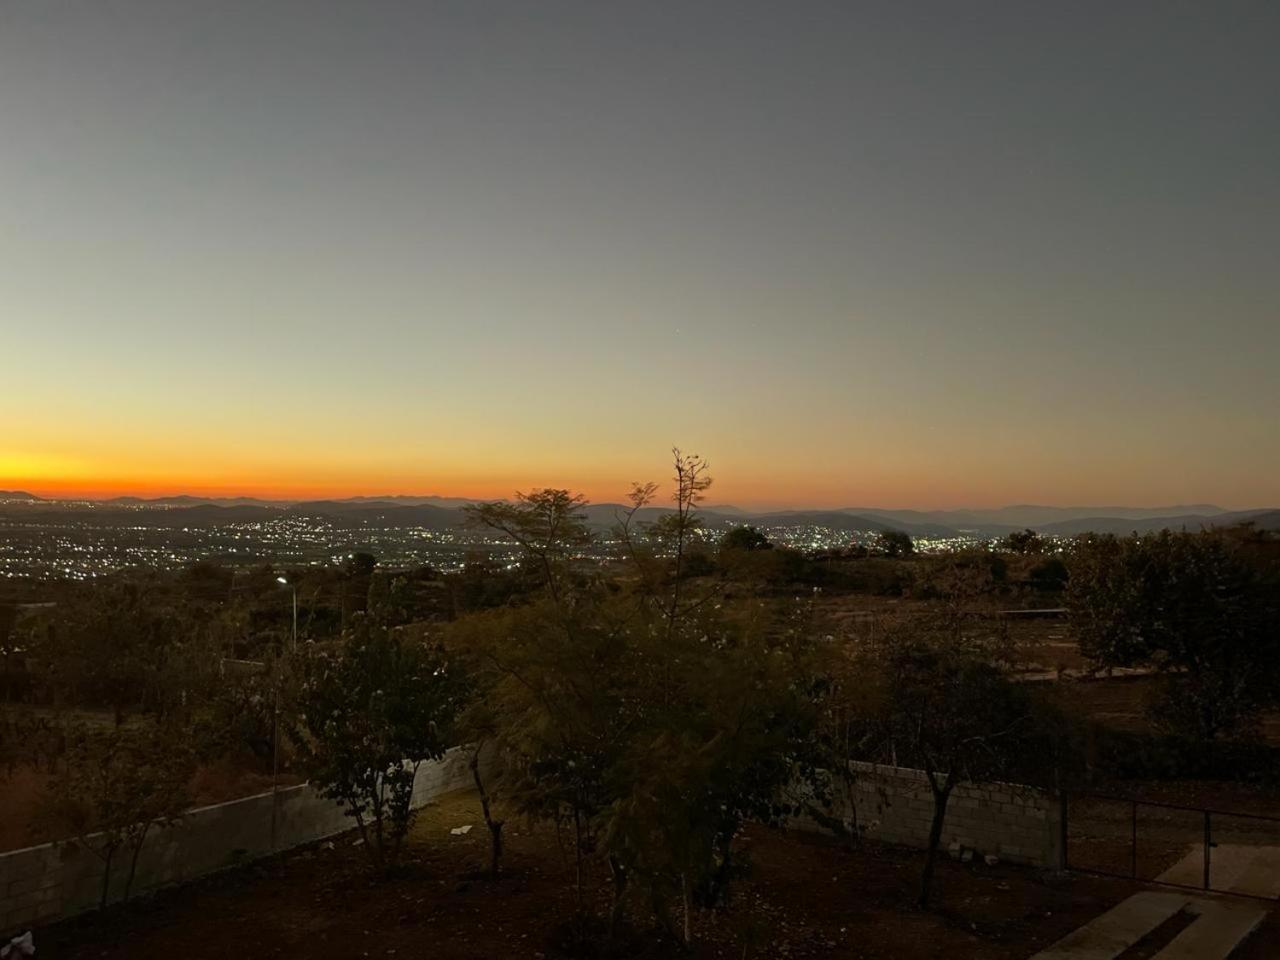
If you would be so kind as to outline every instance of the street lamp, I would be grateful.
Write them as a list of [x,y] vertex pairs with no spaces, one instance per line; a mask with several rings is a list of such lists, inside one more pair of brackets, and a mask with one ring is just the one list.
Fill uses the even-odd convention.
[[289,587],[292,593],[292,640],[291,647],[296,652],[297,638],[297,616],[298,612],[297,601],[297,592],[296,585],[292,584],[285,576],[280,576],[276,578],[279,584]]
[[[277,801],[279,747],[278,736],[280,689],[279,666],[277,661],[275,668],[272,743],[272,806],[271,829],[271,849],[275,851],[277,840],[278,799]],[[297,636],[297,588],[285,576],[276,577],[278,584],[289,587],[292,593],[292,631],[291,652],[296,652]]]

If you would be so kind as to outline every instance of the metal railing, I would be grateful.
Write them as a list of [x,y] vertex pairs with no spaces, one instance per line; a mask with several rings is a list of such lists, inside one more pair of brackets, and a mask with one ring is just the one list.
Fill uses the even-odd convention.
[[[1235,887],[1215,886],[1213,882],[1213,850],[1218,847],[1214,826],[1214,818],[1274,825],[1270,843],[1259,843],[1255,836],[1250,836],[1244,846],[1274,846],[1280,858],[1280,817],[1241,811],[1189,806],[1104,794],[1072,791],[1061,794],[1061,843],[1063,868],[1097,875],[1150,882],[1173,887],[1236,895],[1266,900],[1280,899],[1280,892],[1257,893]],[[1142,876],[1139,867],[1139,851],[1143,836],[1139,813],[1146,809],[1193,815],[1202,852],[1202,866],[1199,883],[1190,883],[1167,876],[1174,871],[1167,869],[1154,876]],[[1074,862],[1071,856],[1071,801],[1093,801],[1128,808],[1128,871]],[[1163,824],[1158,828],[1150,828],[1152,842],[1195,847],[1185,822],[1178,836],[1178,825]],[[1116,844],[1126,839],[1113,832],[1089,839],[1107,846],[1112,855],[1117,852]],[[1089,822],[1119,827],[1118,819],[1096,818]],[[1158,839],[1154,835],[1162,832],[1167,835]]]

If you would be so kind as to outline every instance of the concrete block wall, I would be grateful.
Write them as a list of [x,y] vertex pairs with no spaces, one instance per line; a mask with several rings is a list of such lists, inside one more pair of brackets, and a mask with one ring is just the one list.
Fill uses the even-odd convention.
[[[945,816],[941,844],[943,852],[956,843],[980,855],[993,854],[1007,862],[1052,868],[1061,864],[1060,808],[1056,797],[1029,787],[1001,783],[959,784],[952,793]],[[926,848],[933,815],[933,797],[924,771],[866,763],[853,763],[856,778],[852,798],[839,796],[839,789],[832,790],[835,808],[829,812],[854,826],[868,839],[918,848]],[[802,829],[821,829],[811,818],[800,817],[795,824]]]
[[[352,829],[355,823],[337,802],[323,798],[308,783],[246,798],[191,810],[178,823],[166,828],[153,827],[142,848],[132,891],[134,895],[187,881]],[[0,854],[0,938],[26,929],[98,907],[105,868],[98,856],[74,839]],[[421,764],[415,782],[413,805],[419,808],[439,795],[472,784],[467,751],[457,747],[439,761]],[[123,894],[128,868],[128,854],[121,851],[112,867],[110,902],[116,902]],[[272,804],[276,807],[276,842],[273,849],[271,840]]]

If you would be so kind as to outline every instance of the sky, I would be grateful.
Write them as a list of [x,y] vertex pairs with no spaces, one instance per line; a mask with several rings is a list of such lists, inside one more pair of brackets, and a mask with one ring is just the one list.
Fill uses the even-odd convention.
[[440,2],[0,0],[0,486],[49,495],[250,494],[291,497],[389,493],[492,496],[549,484],[616,501],[634,480],[667,479],[672,444],[704,454],[717,481],[712,500],[748,506],[989,507],[1007,502],[1280,505],[1280,4],[1261,2],[662,2]]

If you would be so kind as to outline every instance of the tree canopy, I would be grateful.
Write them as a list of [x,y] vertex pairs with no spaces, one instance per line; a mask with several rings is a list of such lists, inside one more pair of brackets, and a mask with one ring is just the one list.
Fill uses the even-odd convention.
[[1180,533],[1165,531],[1153,535],[1125,537],[1103,536],[1082,539],[1072,552],[1067,600],[1082,652],[1100,668],[1147,666],[1163,675],[1165,682],[1161,699],[1153,705],[1153,714],[1162,725],[1207,741],[1248,732],[1265,704],[1275,702],[1280,681],[1280,632],[1276,628],[1280,599],[1275,572],[1251,557],[1237,540],[1216,532]]

